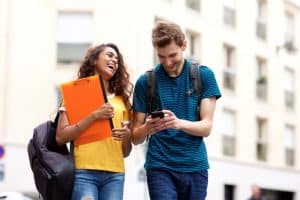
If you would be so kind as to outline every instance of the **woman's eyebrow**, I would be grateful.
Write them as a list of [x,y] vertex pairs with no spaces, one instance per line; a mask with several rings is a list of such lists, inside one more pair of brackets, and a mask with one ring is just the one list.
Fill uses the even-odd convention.
[[119,58],[117,54],[116,54],[112,51],[107,51],[106,53],[114,55],[117,59]]

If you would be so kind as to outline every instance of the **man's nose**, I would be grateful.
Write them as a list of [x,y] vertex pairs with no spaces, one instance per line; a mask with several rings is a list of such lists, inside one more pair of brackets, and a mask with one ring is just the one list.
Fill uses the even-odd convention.
[[169,66],[172,64],[172,61],[169,59],[166,60],[166,65]]

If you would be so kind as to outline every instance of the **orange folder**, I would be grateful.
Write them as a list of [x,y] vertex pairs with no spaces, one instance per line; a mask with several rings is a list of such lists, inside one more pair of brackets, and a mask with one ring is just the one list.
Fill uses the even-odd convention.
[[[76,123],[98,108],[107,101],[107,97],[105,91],[102,78],[98,75],[92,76],[65,83],[61,84],[61,89],[64,101],[64,105],[66,109],[69,122],[72,125],[76,124]],[[107,120],[97,120],[94,122],[75,139],[74,144],[76,146],[83,144],[89,143],[95,141],[104,139],[111,136],[111,130],[113,127],[112,120],[111,119]]]

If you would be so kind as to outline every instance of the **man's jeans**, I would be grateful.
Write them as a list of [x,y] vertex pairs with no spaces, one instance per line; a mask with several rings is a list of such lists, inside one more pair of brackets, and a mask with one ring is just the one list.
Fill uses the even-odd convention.
[[150,196],[151,200],[205,200],[207,192],[208,178],[208,172],[206,171],[187,173],[178,172],[161,169],[147,169],[147,182]]
[[118,173],[101,171],[93,170],[76,170],[75,175],[75,181],[72,196],[72,200],[122,200],[123,196],[124,177],[124,173]]

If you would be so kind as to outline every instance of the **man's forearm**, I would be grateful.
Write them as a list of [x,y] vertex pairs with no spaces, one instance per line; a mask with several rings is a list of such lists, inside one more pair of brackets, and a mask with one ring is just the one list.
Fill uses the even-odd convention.
[[185,120],[181,120],[181,124],[180,129],[181,130],[191,135],[203,137],[208,137],[211,131],[212,125],[211,121],[209,120],[203,120],[195,122]]
[[145,139],[147,136],[147,132],[145,124],[143,124],[137,127],[134,127],[132,133],[132,141],[134,145],[135,143],[135,145],[143,143]]

